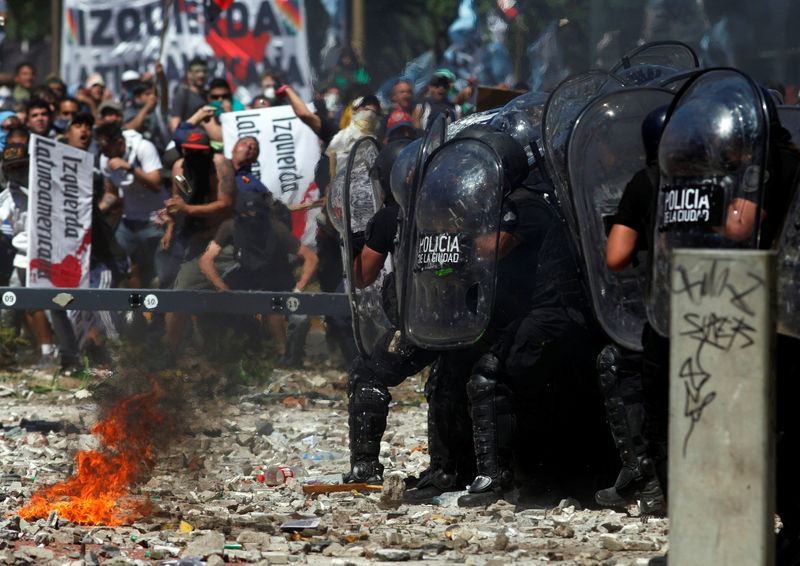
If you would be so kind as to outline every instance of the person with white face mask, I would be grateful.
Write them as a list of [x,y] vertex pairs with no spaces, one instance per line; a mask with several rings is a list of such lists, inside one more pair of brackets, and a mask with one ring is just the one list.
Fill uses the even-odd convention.
[[346,165],[350,150],[355,142],[362,137],[374,135],[380,122],[380,103],[375,95],[368,95],[354,100],[352,104],[352,116],[349,124],[335,135],[327,148],[326,153],[331,160],[331,179],[335,173]]

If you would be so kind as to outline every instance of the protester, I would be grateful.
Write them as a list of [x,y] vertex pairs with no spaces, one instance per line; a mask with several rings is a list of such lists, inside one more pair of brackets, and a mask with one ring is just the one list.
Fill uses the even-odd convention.
[[162,165],[155,146],[133,130],[122,130],[116,123],[107,123],[97,127],[95,132],[97,144],[101,154],[100,167],[105,178],[105,192],[99,206],[101,212],[106,211],[120,200],[122,201],[122,220],[116,232],[116,239],[131,259],[132,271],[131,284],[135,287],[145,287],[155,275],[161,280],[167,276],[170,258],[158,245],[165,231],[153,224],[168,194],[161,184],[160,170]]
[[51,138],[55,138],[56,132],[53,126],[53,118],[50,104],[42,99],[38,98],[32,98],[27,104],[27,117],[26,126],[30,129],[31,133],[45,137]]
[[434,74],[429,83],[427,95],[415,108],[412,118],[415,127],[419,129],[426,130],[430,124],[431,120],[441,113],[445,113],[452,119],[456,118],[456,112],[455,105],[448,100],[448,94],[450,86],[450,81],[446,76],[439,74]]
[[45,77],[44,84],[51,92],[55,99],[55,103],[58,104],[66,95],[67,88],[62,78],[57,73],[51,73]]
[[187,83],[179,86],[174,93],[170,115],[169,126],[170,131],[174,132],[180,122],[189,119],[200,108],[207,104],[205,87],[208,74],[208,67],[204,59],[196,57],[188,62]]
[[68,97],[61,100],[58,104],[55,118],[53,122],[54,129],[59,133],[64,133],[67,126],[75,115],[80,111],[80,105],[76,99]]
[[111,100],[107,100],[100,104],[97,109],[97,125],[111,124],[122,127],[123,121],[123,116],[122,107],[118,102]]
[[[234,218],[223,221],[198,263],[199,268],[217,290],[238,290],[288,291],[303,292],[316,271],[318,259],[315,253],[293,236],[283,222],[274,217],[271,210],[272,198],[268,192],[247,191],[238,193]],[[302,366],[302,343],[305,337],[295,327],[291,342],[288,343],[282,315],[271,313],[266,315],[271,336],[277,341],[282,362],[291,367]],[[232,245],[236,263],[221,276],[214,263],[225,248]],[[289,255],[297,255],[302,261],[300,278],[295,282],[289,259]],[[289,324],[297,327],[309,323],[306,315],[289,315]],[[303,320],[291,320],[298,316]]]
[[358,139],[375,133],[380,119],[380,103],[375,95],[368,95],[354,100],[352,106],[353,114],[349,125],[335,135],[331,140],[325,153],[331,160],[331,167],[332,177],[345,166],[352,146]]
[[13,97],[16,103],[27,103],[31,96],[32,90],[34,86],[36,77],[36,71],[32,63],[28,62],[21,62],[15,67],[14,81],[15,85],[13,91]]
[[[25,286],[27,282],[28,260],[27,256],[28,232],[28,181],[29,159],[27,140],[23,143],[15,139],[6,144],[3,154],[3,171],[7,179],[6,185],[0,195],[0,222],[9,226],[8,234],[16,251],[13,262],[16,269],[17,285]],[[57,351],[54,343],[50,326],[43,310],[25,310],[23,320],[41,355],[37,368],[51,369],[57,366]]]
[[[192,289],[203,288],[206,284],[205,278],[197,267],[197,261],[217,232],[220,224],[231,215],[236,193],[233,167],[230,160],[212,150],[208,135],[201,127],[181,127],[177,132],[183,157],[174,163],[173,170],[173,185],[172,196],[164,202],[166,209],[173,221],[168,224],[162,244],[162,248],[169,248],[175,236],[186,246],[174,288],[179,289]],[[186,320],[186,313],[168,313],[166,338],[172,352],[178,351]],[[181,220],[183,224],[179,231],[175,233],[175,220]],[[180,181],[185,178],[185,184]]]
[[163,153],[169,139],[164,122],[159,113],[159,99],[152,85],[140,82],[131,87],[132,100],[129,107],[124,110],[123,117],[124,129],[135,130],[142,134],[144,138],[153,143],[159,151],[159,153]]

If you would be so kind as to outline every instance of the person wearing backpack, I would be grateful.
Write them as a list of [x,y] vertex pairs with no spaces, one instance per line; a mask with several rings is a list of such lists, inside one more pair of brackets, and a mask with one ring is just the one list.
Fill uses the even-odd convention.
[[[246,191],[238,193],[233,218],[224,221],[200,258],[198,264],[201,271],[217,290],[255,290],[279,292],[302,292],[315,274],[318,263],[318,256],[294,236],[284,222],[275,218],[273,210],[274,200],[269,192]],[[281,354],[290,365],[301,365],[302,348],[287,347],[286,331],[283,325],[282,314],[267,314],[267,324],[272,335],[278,342]],[[214,262],[231,253],[236,263],[221,275]],[[303,261],[299,280],[295,281],[289,258],[290,253],[296,255]]]

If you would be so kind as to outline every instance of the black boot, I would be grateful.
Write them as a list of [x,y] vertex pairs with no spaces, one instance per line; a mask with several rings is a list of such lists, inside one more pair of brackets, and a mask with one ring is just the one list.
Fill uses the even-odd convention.
[[666,512],[666,502],[656,472],[655,466],[648,454],[648,446],[643,435],[646,414],[641,392],[641,374],[638,368],[641,363],[641,356],[635,352],[621,351],[616,345],[608,345],[598,356],[597,366],[600,385],[603,394],[607,417],[622,463],[622,468],[613,486],[596,492],[595,499],[600,506],[622,509],[639,502],[643,513],[663,516]]
[[449,491],[462,490],[475,476],[476,470],[472,439],[472,429],[466,390],[466,378],[471,366],[462,362],[464,356],[455,356],[444,354],[439,357],[426,383],[425,392],[428,403],[428,451],[430,458],[430,466],[420,477],[414,485],[409,485],[404,500],[408,503],[432,503],[434,497]]
[[485,506],[503,498],[513,485],[513,477],[510,464],[511,454],[511,444],[515,422],[507,388],[498,382],[500,362],[493,354],[486,354],[478,362],[467,388],[470,403],[473,427],[473,440],[478,474],[468,487],[469,493],[459,498],[458,505],[462,507]]
[[626,509],[628,505],[639,504],[642,513],[650,515],[657,515],[661,516],[666,514],[666,503],[653,464],[648,460],[644,460],[634,469],[623,467],[620,472],[614,486],[597,491],[595,495],[596,502],[603,507]]
[[349,406],[350,472],[343,474],[343,483],[382,483],[383,466],[379,462],[380,444],[386,425],[389,404],[391,397],[387,389],[376,380],[370,378],[371,374],[357,358],[352,369],[348,386]]

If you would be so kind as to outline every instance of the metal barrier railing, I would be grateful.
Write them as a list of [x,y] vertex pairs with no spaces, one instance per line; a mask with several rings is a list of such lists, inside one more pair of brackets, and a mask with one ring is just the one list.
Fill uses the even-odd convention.
[[344,316],[349,315],[348,295],[340,293],[301,293],[254,291],[203,291],[140,289],[47,289],[16,287],[0,287],[0,308],[9,309],[90,310],[107,310],[114,311],[139,310],[146,312],[226,313],[237,314],[275,313]]

